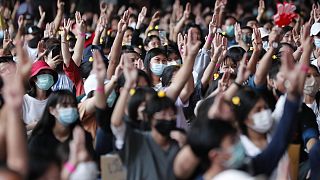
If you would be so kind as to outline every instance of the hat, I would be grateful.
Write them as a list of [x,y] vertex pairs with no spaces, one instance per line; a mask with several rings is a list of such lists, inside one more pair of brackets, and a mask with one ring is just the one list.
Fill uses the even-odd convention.
[[320,23],[314,23],[311,28],[310,32],[310,36],[314,36],[318,34],[320,31]]
[[108,61],[108,60],[104,55],[103,51],[101,47],[96,45],[92,45],[88,46],[88,47],[84,49],[82,63],[88,62],[92,62],[93,60],[93,50],[98,50],[101,54],[103,58],[104,61]]
[[27,26],[26,33],[29,34],[35,35],[41,33],[41,29],[39,27],[32,25],[28,27]]
[[[96,90],[97,86],[98,82],[97,84],[96,74],[93,74],[89,75],[89,76],[84,83],[84,91],[86,95],[92,91]],[[105,79],[104,84],[106,84],[110,81],[108,80],[106,80]]]
[[52,69],[45,61],[41,60],[34,62],[31,69],[31,74],[29,79],[31,79],[37,75],[38,75],[41,70],[49,70],[51,75],[53,75],[54,78],[54,82],[57,82],[58,78],[58,76],[57,72]]

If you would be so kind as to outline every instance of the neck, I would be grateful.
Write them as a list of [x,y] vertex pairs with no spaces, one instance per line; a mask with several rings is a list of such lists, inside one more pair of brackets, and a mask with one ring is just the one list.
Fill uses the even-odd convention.
[[60,141],[63,142],[67,139],[68,139],[69,135],[70,135],[70,131],[69,128],[65,127],[56,121],[53,131],[54,136]]
[[203,175],[203,179],[206,180],[210,180],[214,178],[212,177],[214,177],[218,174],[222,172],[224,170],[223,168],[216,165],[212,165]]
[[156,84],[160,83],[160,77],[156,75],[154,75],[153,73],[151,74],[152,78],[153,85],[158,85]]
[[305,95],[304,98],[305,105],[306,104],[312,104],[314,102],[315,98],[309,95]]
[[168,139],[164,137],[159,133],[158,133],[156,129],[152,128],[151,133],[151,135],[155,142],[159,145],[160,145],[163,150],[167,150],[169,147],[169,143]]
[[267,139],[266,134],[263,134],[256,132],[253,130],[249,128],[248,129],[248,136],[251,141],[258,147],[260,148],[264,148],[267,143]]
[[38,88],[36,88],[36,99],[41,100],[45,100],[47,98],[46,93],[46,91],[44,90],[42,90]]

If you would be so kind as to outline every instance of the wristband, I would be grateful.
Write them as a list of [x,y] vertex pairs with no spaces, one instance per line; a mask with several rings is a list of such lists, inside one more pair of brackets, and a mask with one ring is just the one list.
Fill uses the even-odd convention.
[[212,42],[214,37],[212,36],[214,35],[209,35],[208,37],[208,41],[211,42]]
[[214,66],[217,68],[221,67],[220,66],[220,64],[218,63]]
[[71,175],[76,169],[76,167],[72,164],[70,162],[66,162],[64,165],[64,167]]
[[104,87],[102,85],[101,87],[97,87],[96,90],[97,93],[99,93],[103,94],[104,92]]
[[309,69],[309,66],[305,65],[304,63],[303,66],[302,64],[300,70],[305,73],[307,73]]
[[78,35],[80,35],[82,37],[86,37],[86,33],[83,33],[79,32]]

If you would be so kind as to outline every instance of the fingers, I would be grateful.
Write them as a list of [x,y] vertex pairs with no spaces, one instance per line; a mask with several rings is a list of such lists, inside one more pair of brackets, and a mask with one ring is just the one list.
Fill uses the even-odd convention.
[[146,16],[147,10],[148,9],[144,6],[141,11],[141,14],[144,16]]

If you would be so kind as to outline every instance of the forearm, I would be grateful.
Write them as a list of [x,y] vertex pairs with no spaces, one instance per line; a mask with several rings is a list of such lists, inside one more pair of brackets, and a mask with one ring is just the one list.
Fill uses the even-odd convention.
[[106,106],[106,97],[104,89],[104,82],[102,81],[103,82],[98,82],[97,89],[94,94],[94,97],[95,105],[97,108],[104,109]]
[[247,67],[249,70],[251,74],[255,74],[258,60],[259,58],[260,52],[258,51],[253,51],[253,53],[247,65]]
[[27,174],[28,170],[27,146],[27,141],[25,132],[25,128],[21,119],[14,109],[9,108],[5,108],[8,110],[7,113],[7,134],[6,138],[7,146],[7,166],[11,169],[21,173],[24,177]]
[[101,33],[100,32],[96,30],[95,33],[94,39],[93,40],[92,45],[99,45],[100,43]]
[[272,47],[270,47],[266,54],[263,57],[260,62],[255,75],[254,82],[257,86],[265,84],[266,82],[268,71],[271,67],[272,63],[272,57],[275,51],[276,50]]
[[54,22],[54,30],[53,34],[54,32],[53,36],[54,34],[54,37],[59,29],[61,21],[63,17],[63,9],[58,9],[56,16],[54,19],[53,24]]
[[187,82],[181,92],[179,96],[179,97],[184,104],[187,103],[191,95],[193,94],[195,86],[194,88],[194,85],[193,78],[191,75],[189,79]]
[[171,39],[175,42],[177,42],[177,37],[179,32],[180,32],[184,25],[186,19],[184,18],[186,17],[182,17],[175,26],[173,30],[173,33],[172,38],[174,39]]
[[77,36],[77,40],[74,48],[74,52],[72,58],[75,63],[79,68],[81,64],[81,61],[83,53],[85,41],[85,36],[84,34],[79,32]]
[[69,67],[71,58],[71,55],[69,49],[69,44],[66,39],[67,38],[62,38],[61,43],[61,49],[64,65],[65,63],[66,67]]
[[217,60],[217,56],[216,58],[215,55],[207,67],[203,74],[202,79],[201,77],[201,82],[203,87],[207,87],[209,83],[212,78],[212,76],[215,72],[215,68],[217,63],[216,64]]
[[107,71],[107,79],[111,79],[111,78],[114,73],[116,68],[119,63],[120,59],[122,45],[123,35],[125,34],[121,33],[117,33],[117,34],[112,47],[110,52],[109,61],[109,65]]
[[123,89],[117,102],[111,117],[111,124],[116,127],[120,127],[123,123],[123,118],[125,111],[127,100],[129,96],[129,94],[130,86],[126,85],[125,86]]
[[206,40],[205,45],[204,43],[203,49],[210,50],[211,49],[211,45],[213,40],[214,34],[210,33],[209,33]]

